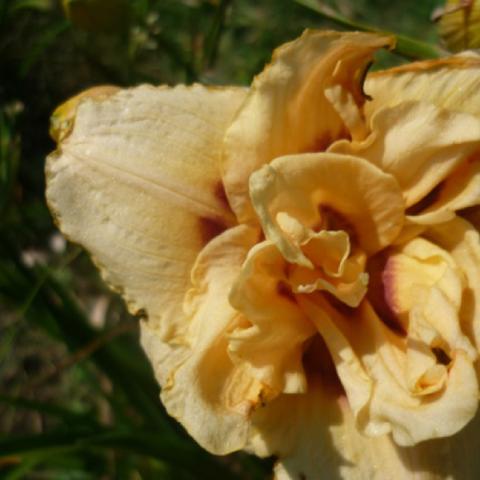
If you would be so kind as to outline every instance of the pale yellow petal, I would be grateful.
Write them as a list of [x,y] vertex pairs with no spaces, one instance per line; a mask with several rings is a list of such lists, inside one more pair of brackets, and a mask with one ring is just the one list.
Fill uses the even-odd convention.
[[439,391],[443,389],[448,379],[448,374],[447,365],[437,363],[437,359],[433,349],[436,345],[440,345],[443,343],[434,327],[425,320],[420,308],[417,305],[412,311],[409,319],[407,343],[407,354],[405,371],[405,375],[407,386],[413,395],[427,395]]
[[49,156],[47,164],[47,200],[59,226],[70,239],[84,246],[92,255],[108,283],[124,295],[132,312],[142,312],[163,336],[174,335],[183,318],[181,303],[188,285],[191,267],[198,253],[210,239],[236,222],[223,195],[218,165],[222,139],[226,128],[245,94],[243,89],[209,89],[197,85],[192,87],[158,88],[145,86],[121,91],[107,97],[80,100],[69,135],[64,135],[57,151]]
[[306,381],[302,363],[303,347],[307,339],[315,333],[315,328],[300,309],[291,290],[286,275],[287,265],[280,253],[270,242],[266,241],[257,245],[251,251],[230,293],[230,304],[245,316],[246,323],[232,332],[229,337],[229,353],[236,362],[247,362],[255,376],[275,392],[299,393],[306,390]]
[[[472,359],[461,348],[450,351],[451,361],[448,367],[448,379],[442,383],[440,367],[434,370],[423,362],[424,369],[418,374],[412,391],[412,377],[416,372],[407,372],[408,362],[416,359],[407,355],[407,344],[403,338],[392,331],[380,320],[368,303],[363,302],[360,307],[344,315],[337,312],[320,297],[303,297],[301,305],[315,324],[326,343],[347,396],[350,407],[360,431],[369,436],[376,437],[390,432],[398,445],[407,446],[434,438],[449,436],[461,430],[475,415],[478,404],[478,383]],[[424,391],[419,395],[417,380],[430,383],[422,385]]]
[[462,306],[460,313],[460,321],[462,329],[470,339],[478,352],[480,349],[480,240],[478,231],[469,222],[457,216],[455,219],[444,224],[433,226],[425,233],[431,240],[449,252],[464,275],[466,279],[466,288],[463,295]]
[[285,212],[305,226],[313,229],[346,230],[354,241],[368,253],[373,253],[392,242],[400,231],[403,223],[404,204],[398,184],[392,176],[383,172],[373,165],[357,157],[327,153],[316,153],[282,157],[256,171],[250,178],[250,193],[252,201],[267,238],[274,242],[288,261],[310,268],[314,265],[305,255],[295,240],[282,229],[278,222],[277,217],[280,212]]
[[397,447],[389,435],[372,438],[360,434],[356,427],[354,418],[345,399],[332,393],[321,381],[312,380],[307,395],[283,395],[255,413],[249,449],[260,456],[276,455],[280,458],[275,468],[275,480],[413,480],[475,479],[480,469],[480,460],[477,455],[467,455],[479,445],[480,416],[459,433],[447,438],[423,442],[413,447]]
[[[402,379],[399,375],[405,368],[406,360],[403,342],[390,334],[372,310],[365,305],[360,313],[361,323],[357,328],[361,328],[364,333],[361,339],[349,335],[351,344],[362,360],[368,373],[375,381],[376,387],[369,406],[369,419],[365,426],[365,432],[375,436],[380,428],[388,427],[398,445],[409,446],[428,439],[449,436],[461,430],[475,415],[478,405],[478,382],[472,361],[462,349],[451,351],[451,362],[449,366],[448,380],[442,391],[420,397],[408,389],[407,379]],[[457,398],[463,399],[460,403]]]
[[444,250],[422,238],[416,238],[399,248],[390,252],[383,274],[386,302],[406,327],[408,320],[408,313],[415,303],[423,302],[430,288],[435,286],[441,289],[447,296],[450,302],[458,309],[461,303],[464,285],[463,277],[451,256]]
[[231,360],[228,354],[229,334],[238,326],[238,313],[228,302],[228,293],[241,268],[248,251],[257,242],[258,232],[245,226],[238,226],[228,230],[211,241],[199,255],[192,272],[192,287],[187,294],[184,307],[188,329],[182,344],[169,346],[173,361],[164,353],[161,357],[156,351],[161,345],[157,335],[157,342],[143,333],[144,345],[154,361],[153,366],[158,378],[163,381],[161,398],[169,414],[176,418],[201,445],[212,453],[223,454],[243,448],[247,438],[249,427],[249,418],[254,408],[263,402],[264,386],[241,365],[237,366]]
[[367,291],[369,276],[364,270],[365,264],[365,255],[351,257],[347,264],[347,270],[343,277],[338,278],[330,276],[317,269],[313,270],[299,266],[290,267],[290,282],[295,293],[312,293],[316,291],[326,291],[342,302],[351,307],[357,307],[363,299]]
[[297,245],[314,268],[292,265],[288,268],[290,285],[295,293],[309,293],[319,290],[326,290],[340,300],[353,308],[359,304],[366,292],[368,281],[368,274],[365,273],[366,255],[359,250],[352,252],[348,233],[341,230],[321,230],[317,232],[304,226],[296,219],[285,212],[279,212],[276,217],[280,229]]
[[407,101],[397,105],[380,109],[371,117],[371,135],[361,142],[350,142],[342,140],[333,144],[328,151],[359,156],[377,165],[380,169],[393,175],[401,187],[407,207],[417,203],[467,159],[480,147],[480,118],[464,113],[451,111],[437,107],[432,103]]
[[430,102],[437,106],[451,111],[468,113],[476,116],[480,115],[480,56],[472,52],[469,52],[450,57],[411,63],[387,70],[373,73],[368,76],[365,83],[365,92],[373,98],[364,106],[368,118],[375,112],[386,107],[391,107],[412,100]]
[[361,360],[352,346],[348,337],[340,327],[340,315],[332,309],[321,295],[311,295],[299,297],[300,304],[318,330],[328,349],[335,365],[336,371],[348,398],[349,406],[359,425],[363,425],[363,419],[373,392],[373,383],[362,364]]
[[302,242],[302,248],[306,256],[312,261],[315,266],[319,266],[328,276],[337,278],[344,276],[351,250],[349,235],[345,231],[341,231],[322,230],[318,232],[310,231],[306,241]]
[[246,101],[227,133],[225,140],[224,179],[227,193],[233,208],[240,221],[255,221],[248,195],[248,179],[252,172],[280,156],[295,153],[322,151],[334,140],[349,135],[347,128],[355,128],[362,118],[358,110],[364,103],[362,84],[365,69],[376,49],[392,45],[392,38],[364,33],[345,33],[307,30],[300,38],[279,48],[274,54],[272,61],[254,81]]

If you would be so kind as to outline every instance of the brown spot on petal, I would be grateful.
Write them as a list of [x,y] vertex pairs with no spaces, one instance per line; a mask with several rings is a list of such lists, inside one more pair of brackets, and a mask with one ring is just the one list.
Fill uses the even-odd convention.
[[442,348],[438,347],[433,347],[431,352],[435,355],[437,362],[438,363],[442,365],[446,366],[450,365],[451,361],[451,359],[449,356]]
[[211,240],[225,231],[227,227],[223,221],[219,219],[215,218],[207,217],[199,217],[199,226],[202,243],[205,245]]
[[139,320],[149,321],[148,320],[149,318],[147,312],[144,308],[139,308],[141,309],[136,310],[133,315]]
[[326,150],[331,145],[332,141],[332,140],[331,136],[327,133],[315,139],[314,143],[304,150],[307,152],[322,152]]

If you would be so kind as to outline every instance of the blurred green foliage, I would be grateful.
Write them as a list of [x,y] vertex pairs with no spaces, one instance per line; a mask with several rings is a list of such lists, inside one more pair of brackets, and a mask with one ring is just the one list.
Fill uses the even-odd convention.
[[[248,84],[269,58],[274,47],[297,36],[306,27],[324,28],[336,25],[316,12],[291,0],[135,0],[128,2],[121,0],[0,0],[0,477],[6,479],[264,479],[270,476],[272,461],[261,461],[241,453],[223,458],[211,457],[193,442],[178,424],[166,415],[158,399],[159,389],[138,343],[137,321],[127,314],[121,300],[105,288],[87,256],[78,247],[67,244],[54,227],[44,200],[43,158],[55,148],[48,136],[49,115],[60,102],[81,90],[96,84],[134,85],[145,81],[157,84],[200,81],[217,84]],[[385,0],[334,0],[324,3],[346,19],[406,34],[436,44],[436,33],[428,18],[438,2],[432,0],[393,2]],[[384,58],[385,65],[401,61],[398,57]]]

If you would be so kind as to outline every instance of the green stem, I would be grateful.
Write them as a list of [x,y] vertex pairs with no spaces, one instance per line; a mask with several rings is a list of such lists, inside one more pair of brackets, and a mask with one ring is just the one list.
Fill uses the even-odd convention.
[[409,59],[427,59],[438,58],[446,55],[446,52],[437,46],[411,38],[402,34],[398,34],[355,21],[341,15],[329,7],[316,2],[315,0],[293,0],[297,3],[314,11],[324,18],[335,23],[340,26],[349,29],[369,32],[393,36],[397,39],[396,44],[392,51],[397,54]]

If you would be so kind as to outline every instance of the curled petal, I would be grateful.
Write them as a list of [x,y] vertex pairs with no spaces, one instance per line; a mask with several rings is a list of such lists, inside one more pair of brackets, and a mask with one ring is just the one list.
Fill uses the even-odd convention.
[[434,327],[426,321],[423,316],[420,308],[414,308],[411,313],[408,331],[407,346],[407,357],[405,373],[407,386],[413,395],[428,395],[440,391],[444,388],[448,378],[448,374],[447,365],[437,363],[437,359],[433,349],[436,345],[442,345],[442,341]]
[[360,158],[330,153],[318,153],[282,157],[256,171],[250,178],[250,196],[267,238],[274,242],[288,261],[310,268],[314,265],[306,256],[294,238],[282,229],[277,218],[279,213],[285,213],[295,218],[302,224],[313,229],[346,230],[362,249],[372,254],[393,241],[402,228],[404,204],[398,185],[394,178]]
[[459,309],[462,299],[464,283],[462,274],[447,251],[422,238],[416,238],[398,249],[390,252],[383,274],[386,301],[391,309],[399,318],[406,328],[408,320],[408,313],[415,304],[425,301],[421,294],[424,290],[428,294],[429,289],[435,286],[443,292],[456,309]]
[[229,337],[229,352],[234,360],[246,362],[250,365],[254,375],[276,392],[298,393],[306,390],[306,381],[302,364],[303,346],[306,340],[315,333],[315,328],[300,309],[291,290],[285,273],[287,266],[282,256],[271,242],[265,241],[255,246],[249,254],[241,273],[235,283],[230,294],[230,301],[233,307],[243,314],[247,322],[232,332]]
[[48,159],[46,170],[48,203],[62,231],[72,240],[84,246],[92,255],[108,283],[123,294],[131,311],[147,315],[159,334],[166,338],[179,334],[183,324],[182,300],[189,283],[190,270],[197,254],[210,239],[236,222],[222,194],[218,164],[222,139],[227,126],[246,92],[242,89],[208,89],[197,85],[192,87],[158,88],[144,86],[121,91],[106,97],[84,98],[65,110],[69,127],[61,134],[59,147]]
[[[475,415],[478,405],[478,383],[472,361],[462,349],[452,351],[452,361],[449,367],[448,380],[442,391],[420,397],[409,390],[407,382],[403,382],[398,373],[405,370],[406,361],[404,345],[390,334],[371,308],[365,305],[360,314],[362,330],[366,339],[371,338],[371,343],[365,340],[359,341],[349,335],[351,341],[362,360],[369,374],[375,381],[376,387],[369,406],[369,420],[365,426],[365,433],[377,434],[378,430],[387,427],[392,433],[397,445],[409,446],[428,439],[449,436],[461,430]],[[462,402],[458,402],[458,398],[462,398]]]
[[440,337],[442,344],[437,346],[445,346],[448,353],[457,349],[463,350],[473,362],[477,356],[476,351],[461,329],[460,312],[464,292],[465,284],[463,273],[449,253],[430,242],[419,238],[404,246],[401,253],[390,257],[384,275],[387,286],[387,301],[394,312],[398,314],[401,319],[405,313],[416,310],[416,316],[421,315],[428,324],[433,327]]
[[369,276],[364,272],[365,262],[365,257],[362,253],[348,259],[347,267],[342,277],[337,278],[324,274],[317,269],[313,270],[297,266],[291,268],[290,279],[294,292],[299,293],[312,293],[316,291],[326,291],[342,302],[351,307],[357,307],[361,302],[367,291]]
[[462,329],[470,339],[478,352],[480,348],[480,283],[478,279],[480,278],[480,239],[479,234],[473,225],[459,217],[457,217],[451,221],[432,227],[425,234],[434,242],[449,252],[464,275],[466,279],[467,287],[463,293],[462,306],[459,316]]
[[281,230],[292,239],[294,243],[298,245],[305,256],[313,264],[314,269],[294,265],[288,266],[289,282],[295,293],[309,293],[319,290],[327,291],[343,302],[350,306],[357,306],[365,295],[368,283],[368,274],[364,273],[366,257],[360,250],[351,255],[351,248],[349,236],[345,231],[322,230],[318,232],[306,227],[293,217],[284,212],[280,212],[276,218]]
[[[245,226],[238,226],[228,230],[210,242],[199,255],[192,272],[192,287],[187,294],[184,306],[188,328],[181,344],[169,346],[173,361],[166,354],[157,359],[165,363],[153,363],[158,377],[164,377],[161,398],[169,414],[178,419],[201,445],[212,453],[223,454],[243,448],[248,434],[250,413],[262,402],[267,389],[242,365],[233,364],[227,352],[229,333],[238,326],[238,314],[228,302],[228,293],[249,250],[258,238],[258,232]],[[161,347],[158,337],[156,342],[144,333],[144,344],[149,354],[155,359],[157,348]]]
[[425,440],[452,435],[462,429],[475,415],[478,404],[478,383],[472,360],[463,349],[452,349],[447,381],[441,382],[441,367],[435,370],[424,368],[422,381],[429,381],[428,385],[421,385],[426,390],[431,390],[429,395],[425,390],[421,396],[417,390],[412,390],[412,373],[403,376],[408,366],[407,346],[402,338],[389,330],[381,321],[367,302],[363,302],[359,308],[346,316],[334,311],[327,303],[317,296],[314,301],[303,299],[302,305],[323,336],[331,354],[359,429],[369,436],[378,436],[391,432],[396,443],[403,446],[413,445]]
[[274,54],[272,61],[254,81],[246,101],[226,134],[224,162],[224,181],[230,202],[240,221],[255,221],[248,195],[248,179],[252,172],[277,157],[295,153],[322,151],[334,140],[346,136],[348,127],[357,132],[362,119],[359,110],[365,100],[362,91],[362,84],[366,67],[376,50],[393,44],[393,38],[365,33],[346,33],[311,31],[307,30],[300,38],[279,48]]
[[370,161],[384,171],[393,175],[401,187],[407,208],[419,201],[471,156],[480,146],[480,120],[472,115],[439,108],[432,103],[408,101],[392,107],[380,109],[371,117],[371,135],[364,140],[357,142],[339,141],[332,145],[328,151],[346,154],[357,155]]

